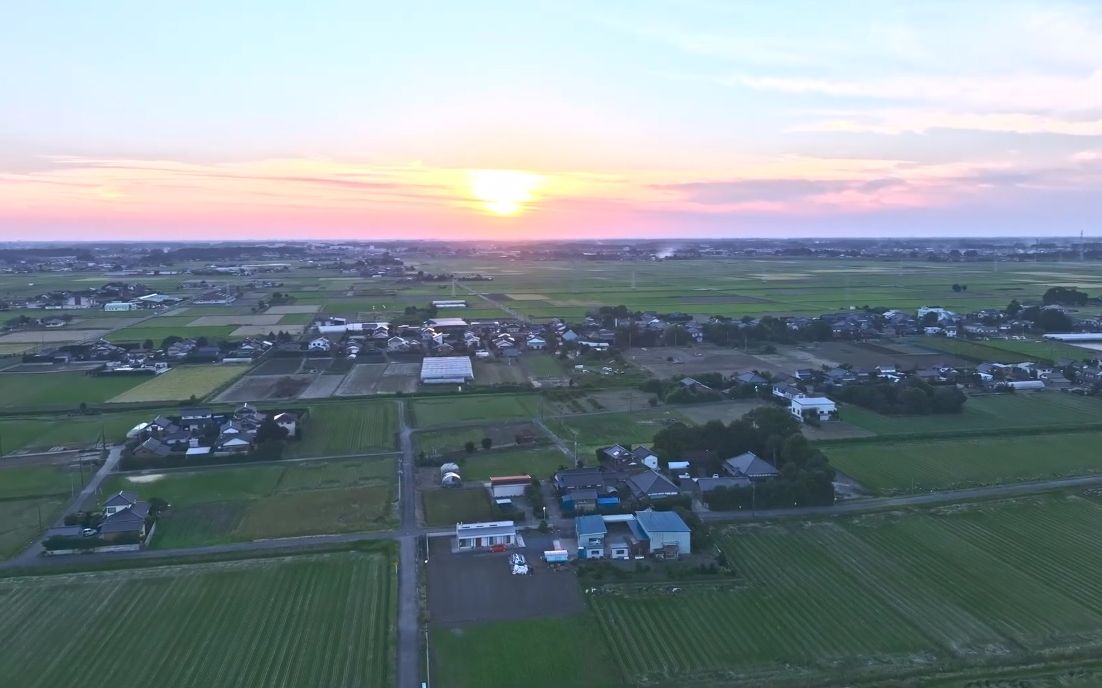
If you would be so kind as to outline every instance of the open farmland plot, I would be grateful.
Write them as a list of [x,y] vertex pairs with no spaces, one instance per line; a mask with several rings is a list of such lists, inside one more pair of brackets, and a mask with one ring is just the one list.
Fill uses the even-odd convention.
[[580,458],[591,460],[595,449],[613,444],[650,444],[657,432],[672,422],[685,422],[679,411],[669,410],[649,410],[632,413],[600,413],[588,415],[560,416],[546,421],[547,427],[570,446],[576,437]]
[[1102,508],[1082,498],[1062,494],[1016,500],[954,506],[922,512],[878,514],[827,522],[773,524],[729,528],[720,541],[741,580],[728,583],[687,583],[674,595],[665,587],[607,586],[589,598],[624,676],[632,683],[675,685],[697,684],[842,685],[897,676],[919,677],[974,666],[1030,664],[1047,653],[1067,652],[1069,661],[1097,656],[1102,642],[1102,584],[1094,573],[1102,563],[1102,546],[1094,535],[1102,525]]
[[101,329],[93,329],[81,330],[66,328],[61,329],[39,330],[26,330],[13,332],[0,336],[0,344],[27,344],[31,345],[46,344],[55,344],[78,341],[95,340],[107,334],[109,330]]
[[426,524],[433,526],[452,526],[460,522],[475,522],[497,520],[486,489],[482,486],[457,488],[435,488],[421,491]]
[[556,448],[539,448],[537,449],[521,449],[505,451],[478,451],[467,456],[462,463],[461,474],[465,481],[488,481],[490,477],[526,474],[541,480],[547,479],[560,467],[573,465],[573,461]]
[[1028,480],[1047,479],[1102,472],[1102,432],[1074,432],[1059,434],[1035,434],[1015,436],[993,436],[895,441],[825,444],[821,446],[833,465],[869,489],[885,494],[936,489],[951,489]]
[[90,405],[101,404],[149,380],[141,376],[94,376],[79,372],[44,372],[40,373],[0,373],[0,409],[32,410],[37,409],[76,409],[82,403]]
[[201,399],[243,374],[247,368],[243,366],[227,365],[197,365],[176,367],[141,384],[110,400],[113,403],[148,402],[155,401],[185,401],[192,397]]
[[288,446],[287,455],[297,457],[351,455],[395,450],[398,429],[396,404],[390,401],[346,401],[339,403],[316,404],[309,407],[310,413],[302,432],[302,439]]
[[135,492],[146,498],[159,497],[174,505],[161,517],[152,547],[159,549],[189,547],[257,539],[373,530],[392,526],[393,485],[395,478],[395,460],[374,458],[292,462],[233,468],[213,468],[138,475],[114,475],[102,486],[99,497],[84,507],[92,508],[106,497],[123,489]]
[[998,394],[969,397],[960,414],[936,414],[921,416],[887,416],[850,404],[840,406],[840,418],[848,423],[871,431],[879,435],[905,435],[913,433],[929,433],[1034,428],[1077,429],[1083,426],[1102,423],[1102,403],[1099,399],[1049,391],[1012,394]]
[[8,558],[31,544],[40,537],[44,529],[54,522],[62,513],[69,500],[68,491],[62,496],[50,496],[22,499],[0,500],[0,560]]
[[80,685],[88,688],[151,685],[167,688],[206,688],[210,686],[331,686],[388,688],[394,684],[393,651],[397,586],[390,559],[384,552],[352,552],[11,579],[0,582],[5,612],[0,618],[0,630],[9,640],[0,656],[0,672],[6,685],[27,688]]
[[1098,354],[1087,349],[1056,341],[1020,340],[1004,340],[996,339],[979,341],[950,339],[938,337],[928,337],[914,341],[917,346],[952,353],[975,362],[1015,363],[1031,360],[1051,363],[1062,358],[1073,360],[1086,360],[1098,358]]
[[529,418],[537,415],[539,398],[533,395],[522,395],[500,394],[499,395],[453,396],[436,399],[417,399],[412,401],[410,406],[415,424],[420,427],[484,420],[501,420],[515,418]]
[[205,337],[212,341],[229,339],[236,328],[232,326],[179,326],[161,327],[153,320],[112,332],[105,337],[109,341],[116,343],[123,342],[134,342],[141,343],[147,340],[151,340],[155,346],[160,346],[165,339],[171,336],[196,338]]
[[0,436],[5,454],[19,450],[43,450],[59,447],[79,449],[92,446],[98,441],[102,431],[108,444],[121,441],[129,430],[139,423],[147,420],[157,413],[154,409],[139,412],[131,411],[120,413],[105,413],[97,415],[60,415],[8,418],[0,420]]

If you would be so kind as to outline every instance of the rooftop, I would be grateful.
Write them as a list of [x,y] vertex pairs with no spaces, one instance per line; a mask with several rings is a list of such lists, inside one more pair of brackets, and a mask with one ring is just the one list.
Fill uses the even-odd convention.
[[635,513],[636,520],[644,532],[690,532],[690,528],[676,513],[669,511],[641,511]]

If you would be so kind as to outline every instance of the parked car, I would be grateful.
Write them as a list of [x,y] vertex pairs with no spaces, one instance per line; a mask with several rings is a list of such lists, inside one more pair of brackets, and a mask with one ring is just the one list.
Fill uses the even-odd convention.
[[98,534],[97,530],[93,528],[84,528],[81,532],[83,537],[90,537],[94,536]]

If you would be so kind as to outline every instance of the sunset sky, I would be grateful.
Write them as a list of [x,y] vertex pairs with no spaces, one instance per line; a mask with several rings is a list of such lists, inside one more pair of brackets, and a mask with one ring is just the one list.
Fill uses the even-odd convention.
[[931,1],[911,2],[566,1],[438,2],[50,2],[8,4],[0,31],[0,239],[591,238],[678,236],[753,236],[1102,235],[1102,2]]

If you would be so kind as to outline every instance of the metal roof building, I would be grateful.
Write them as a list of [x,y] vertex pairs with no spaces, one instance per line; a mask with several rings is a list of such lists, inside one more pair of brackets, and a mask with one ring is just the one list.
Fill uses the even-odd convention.
[[473,380],[474,376],[470,358],[466,356],[447,356],[443,357],[427,357],[423,359],[420,379],[423,384],[461,384]]
[[516,545],[516,527],[512,521],[501,521],[499,522],[462,523],[456,524],[457,549],[462,550],[491,547],[498,545]]

